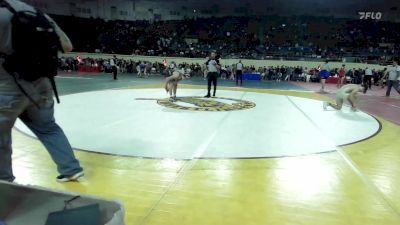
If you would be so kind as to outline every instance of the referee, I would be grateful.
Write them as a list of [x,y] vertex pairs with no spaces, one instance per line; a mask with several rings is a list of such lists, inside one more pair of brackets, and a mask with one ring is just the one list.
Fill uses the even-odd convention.
[[113,58],[110,59],[110,65],[112,69],[113,77],[114,80],[118,80],[117,75],[118,73],[117,60],[116,56],[114,54]]
[[217,60],[217,55],[215,51],[211,51],[210,56],[210,57],[206,63],[205,64],[207,67],[208,75],[207,73],[208,88],[208,92],[206,96],[203,97],[210,98],[211,96],[211,84],[213,83],[214,88],[213,92],[213,96],[214,98],[216,94],[217,82],[218,72],[221,67],[218,58]]

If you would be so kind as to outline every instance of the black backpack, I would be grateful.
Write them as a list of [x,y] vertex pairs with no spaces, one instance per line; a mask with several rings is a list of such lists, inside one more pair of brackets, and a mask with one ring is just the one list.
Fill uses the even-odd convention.
[[40,10],[36,9],[36,12],[28,11],[17,11],[7,2],[3,0],[0,0],[0,6],[8,9],[13,15],[11,22],[12,28],[12,44],[13,54],[4,56],[5,60],[3,64],[4,69],[10,74],[13,75],[21,91],[33,102],[32,100],[17,81],[17,78],[32,82],[44,77],[46,77],[50,79],[57,102],[59,103],[59,100],[54,78],[57,74],[58,64],[58,51],[63,51],[59,37],[56,32],[54,27],[51,23]]

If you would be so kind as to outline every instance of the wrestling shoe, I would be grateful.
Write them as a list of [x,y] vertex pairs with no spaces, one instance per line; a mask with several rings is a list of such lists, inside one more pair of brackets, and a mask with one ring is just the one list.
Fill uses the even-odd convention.
[[84,176],[84,172],[83,171],[79,171],[81,172],[78,172],[74,174],[69,176],[67,175],[61,175],[57,176],[56,180],[59,182],[64,182],[75,181],[79,179],[79,178]]

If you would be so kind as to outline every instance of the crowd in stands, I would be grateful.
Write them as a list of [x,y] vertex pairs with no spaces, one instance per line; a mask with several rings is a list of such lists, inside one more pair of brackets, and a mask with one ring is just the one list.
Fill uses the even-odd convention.
[[[143,60],[139,61],[120,59],[116,59],[116,64],[119,72],[122,73],[135,74],[147,76],[153,74],[160,74],[166,76],[170,75],[170,70],[174,70],[176,69],[183,70],[186,74],[188,70],[190,76],[199,75],[202,69],[200,64],[192,64],[184,63],[176,65],[173,61],[169,66],[161,62],[151,62]],[[112,67],[108,59],[96,58],[80,58],[79,56],[74,58],[72,57],[61,57],[59,62],[60,70],[67,72],[77,71],[86,72],[99,72],[112,73]],[[90,70],[86,71],[82,71],[82,68],[99,68],[93,71]]]
[[261,18],[241,17],[206,18],[188,19],[173,21],[106,21],[102,19],[91,19],[53,15],[56,21],[70,37],[75,47],[75,51],[123,54],[151,55],[197,57],[205,57],[210,49],[215,49],[225,58],[256,58],[283,57],[328,58],[332,59],[344,57],[361,57],[365,59],[385,60],[400,54],[400,24],[391,22],[363,20],[350,20],[333,18],[307,17],[285,17],[273,16]]

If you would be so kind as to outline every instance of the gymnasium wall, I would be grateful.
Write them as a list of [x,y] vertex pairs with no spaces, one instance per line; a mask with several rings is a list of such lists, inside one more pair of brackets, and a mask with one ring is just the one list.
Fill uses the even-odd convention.
[[[314,68],[324,64],[324,62],[310,61],[296,61],[274,60],[262,60],[242,59],[242,63],[246,66],[253,65],[257,68],[261,66],[263,67],[266,66],[300,66],[310,68]],[[161,62],[165,59],[169,63],[173,61],[179,64],[180,63],[185,62],[190,64],[195,63],[203,64],[207,59],[197,58],[169,57],[148,56],[132,55],[115,55],[119,58],[122,58],[130,60],[138,61]],[[366,67],[374,69],[381,69],[385,66],[369,64],[361,63],[350,63],[334,62],[330,62],[331,68],[339,68],[342,64],[346,64],[346,68],[361,68],[365,69]],[[74,52],[70,53],[62,54],[67,57],[74,57],[79,56],[83,58],[101,58],[105,59],[110,58],[114,55],[112,54],[106,54],[84,53],[78,53]],[[227,65],[236,64],[240,59],[220,59],[222,65]]]

